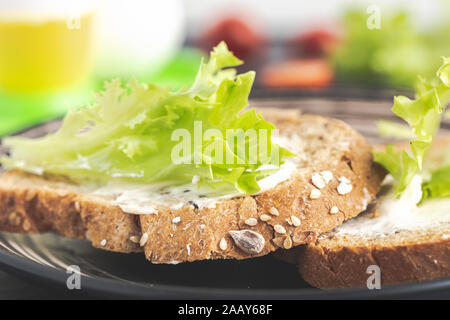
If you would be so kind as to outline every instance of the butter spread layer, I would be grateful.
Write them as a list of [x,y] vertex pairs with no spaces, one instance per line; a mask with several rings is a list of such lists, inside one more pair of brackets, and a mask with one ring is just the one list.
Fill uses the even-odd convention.
[[[241,196],[244,194],[236,192],[227,194],[222,194],[218,193],[214,190],[200,186],[194,176],[192,184],[179,186],[171,186],[168,184],[154,184],[150,185],[138,184],[111,183],[105,186],[98,187],[91,191],[94,195],[110,199],[114,205],[118,206],[125,212],[133,214],[158,214],[157,207],[164,206],[175,210],[187,206],[200,208],[215,208],[218,202],[235,197]],[[297,158],[287,158],[279,169],[268,176],[258,181],[258,183],[261,189],[258,194],[271,189],[292,177],[298,167]],[[299,155],[303,154],[301,139],[298,135],[291,135],[289,136],[281,135],[272,137],[273,142],[278,144],[283,147],[288,148]],[[258,168],[261,170],[271,168]]]
[[426,200],[423,204],[418,205],[422,197],[422,178],[416,175],[401,197],[398,199],[394,197],[394,191],[390,190],[386,195],[382,196],[378,199],[378,215],[375,219],[371,214],[357,217],[344,223],[334,230],[336,235],[356,235],[368,237],[381,237],[393,234],[398,231],[403,230],[415,230],[430,227],[437,226],[443,223],[450,222],[450,198]]

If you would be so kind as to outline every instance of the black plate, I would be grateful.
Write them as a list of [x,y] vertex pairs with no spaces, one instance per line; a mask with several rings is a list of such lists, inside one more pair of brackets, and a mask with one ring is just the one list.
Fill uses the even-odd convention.
[[[121,254],[108,252],[92,248],[88,242],[64,238],[51,234],[32,236],[0,233],[0,267],[9,272],[64,289],[68,275],[66,271],[67,266],[78,265],[82,272],[81,284],[83,291],[106,297],[147,298],[172,298],[193,299],[198,298],[221,299],[310,299],[315,298],[328,299],[351,298],[385,298],[450,297],[450,279],[413,284],[409,284],[386,287],[379,291],[371,291],[367,289],[355,289],[324,291],[312,288],[303,281],[294,266],[277,260],[271,256],[241,261],[206,261],[176,265],[154,265],[145,261],[143,254]],[[348,99],[344,97],[333,98],[297,97],[283,97],[254,99],[251,105],[261,107],[297,108],[306,113],[322,114],[344,120],[367,137],[371,142],[381,142],[377,135],[374,123],[376,119],[385,118],[395,119],[389,110],[392,100],[374,99]],[[59,121],[54,121],[28,129],[19,135],[36,137],[54,130],[58,127]],[[444,123],[444,130],[449,130],[449,123]]]

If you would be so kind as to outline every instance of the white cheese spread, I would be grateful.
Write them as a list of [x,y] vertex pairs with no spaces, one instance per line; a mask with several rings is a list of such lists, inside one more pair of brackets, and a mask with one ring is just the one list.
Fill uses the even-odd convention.
[[[95,195],[112,199],[113,204],[118,206],[125,212],[133,214],[158,214],[157,206],[165,206],[175,210],[187,206],[199,208],[214,208],[218,202],[235,197],[244,195],[237,191],[233,193],[221,194],[211,189],[207,189],[199,184],[199,179],[194,177],[191,185],[171,186],[167,184],[139,184],[111,183],[96,189],[91,192]],[[281,183],[287,180],[293,175],[297,168],[296,159],[288,157],[279,169],[268,176],[258,181],[260,188],[259,193],[272,189]],[[283,147],[291,150],[301,138],[297,136],[283,137],[279,140],[274,137],[273,142],[279,144]],[[261,166],[258,170],[275,169],[276,167]],[[297,153],[298,150],[292,150]]]
[[415,176],[410,184],[400,198],[396,198],[392,189],[386,195],[382,196],[378,200],[378,216],[366,215],[360,216],[346,222],[334,230],[336,235],[359,235],[369,237],[380,237],[389,235],[401,230],[415,230],[439,225],[442,223],[450,222],[450,198],[442,199],[433,199],[425,201],[423,204],[418,205],[422,197],[422,178],[419,176]]

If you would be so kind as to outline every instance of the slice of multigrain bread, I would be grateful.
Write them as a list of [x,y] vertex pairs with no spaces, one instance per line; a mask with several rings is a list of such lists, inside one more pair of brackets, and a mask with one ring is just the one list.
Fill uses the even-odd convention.
[[[294,160],[297,169],[288,179],[280,183],[274,188],[256,195],[247,195],[219,201],[214,207],[200,208],[191,203],[186,203],[180,208],[157,206],[157,214],[139,215],[128,214],[112,203],[112,199],[83,192],[82,188],[61,177],[38,176],[18,171],[5,172],[0,179],[0,230],[11,232],[36,233],[52,231],[64,236],[90,240],[94,247],[117,252],[136,252],[144,250],[147,259],[155,263],[174,263],[207,259],[226,258],[242,259],[264,255],[279,248],[287,248],[314,241],[319,234],[330,230],[362,212],[378,192],[385,173],[383,169],[372,162],[371,147],[363,137],[343,122],[319,116],[304,115],[292,110],[262,109],[263,115],[280,129],[281,140],[289,145],[283,145],[298,155]],[[329,171],[321,179],[317,175],[324,171]]]
[[304,280],[313,286],[325,289],[345,287],[366,287],[369,275],[367,271],[369,266],[374,265],[380,268],[381,281],[382,285],[405,282],[414,282],[450,277],[450,224],[446,223],[438,227],[428,228],[420,228],[416,230],[402,230],[386,237],[368,238],[363,236],[327,235],[319,239],[316,243],[294,249],[296,258],[299,264],[299,270]]
[[[284,260],[298,264],[301,275],[312,286],[325,289],[344,287],[366,287],[368,277],[367,268],[372,265],[380,267],[382,284],[391,284],[405,282],[415,282],[450,277],[450,223],[445,222],[427,225],[422,220],[422,225],[412,225],[409,229],[401,230],[385,235],[376,236],[367,234],[362,227],[359,235],[342,233],[334,230],[320,236],[316,242],[284,252],[279,252],[279,256]],[[441,150],[447,150],[450,145],[450,136],[443,136],[437,140],[427,157],[427,161],[438,165],[443,159],[445,154]],[[371,217],[376,224],[376,206],[371,206],[371,210],[355,218],[356,222]],[[405,145],[399,144],[398,149],[404,149]]]

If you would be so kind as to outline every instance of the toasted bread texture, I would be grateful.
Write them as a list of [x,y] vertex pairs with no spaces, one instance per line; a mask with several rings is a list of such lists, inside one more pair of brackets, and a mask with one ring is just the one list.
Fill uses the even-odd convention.
[[[297,169],[289,178],[271,189],[255,195],[246,195],[220,201],[213,207],[200,208],[188,203],[177,209],[157,205],[157,214],[139,215],[125,213],[108,198],[84,192],[82,188],[63,177],[39,176],[19,171],[7,171],[0,179],[0,230],[10,232],[32,233],[55,232],[63,236],[90,240],[94,247],[117,252],[145,252],[146,258],[154,263],[175,263],[207,259],[228,258],[241,259],[265,255],[279,248],[288,248],[314,241],[319,234],[330,230],[362,212],[378,192],[385,173],[384,169],[373,163],[370,144],[359,134],[343,122],[319,116],[303,115],[294,110],[262,109],[264,117],[275,124],[283,137],[288,137],[290,143],[287,147],[299,156],[293,159]],[[313,176],[324,171],[332,172],[332,177],[320,190],[315,186]]]
[[[351,287],[365,287],[370,274],[367,273],[367,268],[373,264],[380,268],[381,281],[382,285],[409,282],[415,282],[438,279],[450,276],[450,223],[443,222],[439,225],[414,227],[410,230],[400,230],[394,233],[376,237],[370,237],[361,230],[361,234],[343,234],[332,231],[321,235],[316,242],[287,251],[279,252],[279,256],[284,260],[298,264],[299,270],[303,278],[313,286],[325,289]],[[450,136],[442,136],[437,139],[429,153],[427,161],[432,164],[439,164],[443,159],[444,154],[441,150],[447,150],[450,143]],[[354,219],[361,219],[365,215],[373,215],[370,210]],[[410,146],[399,143],[398,148],[403,149]],[[381,145],[375,148],[382,149]]]
[[426,228],[415,230],[403,230],[389,236],[376,239],[370,239],[354,236],[332,236],[321,239],[316,243],[300,248],[295,248],[301,274],[308,283],[316,287],[326,289],[344,287],[365,287],[370,274],[367,273],[368,267],[374,265],[380,267],[381,285],[408,282],[415,282],[442,278],[450,276],[450,223],[437,228]]

